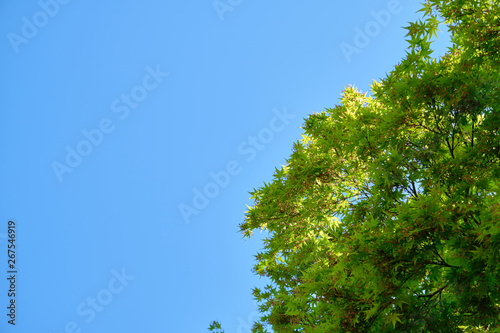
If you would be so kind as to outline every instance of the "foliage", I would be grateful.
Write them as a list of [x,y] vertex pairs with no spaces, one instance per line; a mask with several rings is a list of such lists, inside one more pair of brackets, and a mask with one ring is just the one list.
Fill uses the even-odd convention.
[[[256,256],[255,272],[270,279],[271,283],[263,290],[255,288],[253,294],[259,302],[262,318],[254,327],[253,332],[265,332],[271,328],[276,332],[500,332],[500,251],[500,4],[498,0],[467,0],[445,1],[429,0],[422,8],[424,20],[408,25],[409,49],[405,58],[386,77],[372,85],[371,95],[364,94],[353,87],[346,87],[339,106],[311,115],[305,120],[303,139],[295,143],[293,153],[283,168],[277,169],[272,182],[251,193],[255,201],[239,228],[249,238],[255,228],[268,230],[263,251]],[[452,46],[444,57],[432,59],[431,40],[441,21],[452,33]]]

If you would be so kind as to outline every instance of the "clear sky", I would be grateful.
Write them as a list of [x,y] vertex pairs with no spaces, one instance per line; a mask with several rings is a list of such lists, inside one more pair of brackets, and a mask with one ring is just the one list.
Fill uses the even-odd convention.
[[[284,164],[301,132],[300,127],[308,114],[335,106],[345,85],[352,84],[366,91],[374,80],[385,76],[404,55],[407,22],[420,17],[418,0],[311,1],[247,1],[243,0],[197,1],[123,1],[31,0],[0,3],[1,96],[0,101],[0,149],[2,160],[0,179],[0,247],[2,274],[0,286],[0,331],[20,333],[205,332],[212,319],[221,321],[227,332],[246,333],[257,308],[251,296],[251,287],[267,282],[252,274],[255,253],[262,247],[258,236],[246,242],[237,231],[248,205],[252,205],[248,192],[270,180],[275,168]],[[15,297],[8,297],[7,233],[9,220],[15,221]],[[11,299],[15,300],[15,326],[7,322]]]

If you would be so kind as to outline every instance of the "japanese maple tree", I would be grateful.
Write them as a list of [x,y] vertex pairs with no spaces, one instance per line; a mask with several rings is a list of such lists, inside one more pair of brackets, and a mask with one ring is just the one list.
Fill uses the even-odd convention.
[[[253,294],[260,304],[261,320],[253,325],[254,332],[357,332],[500,332],[500,2],[496,0],[429,1],[422,5],[423,19],[407,26],[409,47],[406,57],[384,78],[373,84],[370,93],[363,93],[353,87],[346,87],[338,106],[309,116],[305,121],[303,139],[294,144],[294,151],[284,167],[277,169],[272,182],[252,192],[254,202],[239,229],[249,238],[255,229],[265,229],[268,233],[262,252],[256,255],[255,273],[272,281],[265,289],[255,288]],[[449,28],[452,45],[443,57],[432,59],[431,41],[440,23]],[[219,323],[214,322],[209,329],[221,331]]]

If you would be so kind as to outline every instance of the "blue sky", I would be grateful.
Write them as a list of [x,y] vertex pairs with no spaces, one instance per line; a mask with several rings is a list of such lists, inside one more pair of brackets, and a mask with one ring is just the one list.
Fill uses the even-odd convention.
[[[249,323],[257,314],[250,288],[267,282],[251,274],[256,252],[262,247],[258,235],[246,242],[237,231],[250,202],[248,192],[270,180],[275,168],[284,164],[301,132],[300,127],[308,114],[336,105],[345,86],[352,83],[366,92],[373,80],[383,77],[405,55],[404,26],[419,17],[417,0],[399,0],[337,2],[322,0],[311,2],[223,0],[190,2],[174,1],[137,1],[107,2],[67,0],[29,1],[0,3],[1,100],[0,139],[2,162],[0,177],[0,248],[2,267],[0,332],[62,333],[93,332],[205,332],[212,319],[222,322],[227,332],[248,332]],[[7,221],[16,222],[16,255],[15,298],[6,296],[10,286],[7,271]],[[9,299],[16,299],[15,326],[7,322]]]

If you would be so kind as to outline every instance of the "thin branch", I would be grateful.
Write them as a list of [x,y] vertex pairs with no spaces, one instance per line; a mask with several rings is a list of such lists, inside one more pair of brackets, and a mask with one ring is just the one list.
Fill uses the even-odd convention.
[[440,288],[434,292],[430,294],[424,295],[419,295],[418,298],[429,298],[429,299],[433,297],[437,294],[442,292],[445,288],[449,286],[449,283],[444,286]]

